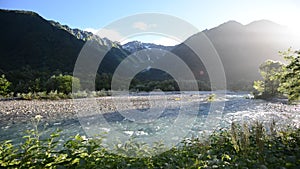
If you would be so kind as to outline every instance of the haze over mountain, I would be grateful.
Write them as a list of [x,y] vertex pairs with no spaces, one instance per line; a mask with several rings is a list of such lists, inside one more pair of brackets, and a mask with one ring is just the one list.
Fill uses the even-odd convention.
[[[287,50],[290,46],[294,49],[300,49],[300,38],[289,33],[288,28],[266,20],[261,20],[259,21],[255,21],[247,25],[243,25],[235,21],[230,21],[209,30],[203,31],[210,40],[215,48],[223,64],[226,75],[228,87],[236,89],[251,85],[252,81],[260,78],[258,70],[261,63],[268,59],[284,61],[284,59],[278,55],[278,51],[282,51]],[[198,67],[201,61],[197,61],[197,57],[184,43],[179,45],[171,51],[175,53],[188,63],[195,72],[199,72]],[[199,44],[200,47],[202,42],[195,40],[202,34],[198,33],[187,39],[185,43]]]
[[[259,78],[258,66],[267,59],[280,60],[284,60],[278,56],[278,51],[287,50],[290,46],[294,49],[300,49],[299,39],[289,33],[288,28],[266,20],[255,21],[247,25],[243,25],[235,21],[230,21],[213,28],[194,35],[189,38],[183,43],[172,47],[134,41],[128,43],[123,46],[106,38],[101,38],[89,32],[70,28],[66,25],[62,25],[54,21],[47,21],[34,12],[20,11],[0,10],[0,20],[1,24],[0,31],[2,32],[0,44],[0,72],[6,74],[12,71],[16,71],[28,66],[33,70],[53,72],[58,71],[71,73],[79,53],[84,44],[88,40],[92,40],[105,47],[112,47],[101,64],[99,72],[113,73],[118,64],[131,53],[144,49],[156,48],[172,52],[180,57],[191,69],[197,79],[204,81],[208,81],[208,77],[205,66],[192,50],[187,47],[186,43],[198,44],[200,48],[202,42],[197,41],[196,37],[203,33],[210,39],[220,57],[224,67],[229,89],[241,89],[247,87],[255,80]],[[161,71],[149,69],[145,71],[140,76],[141,79],[152,78],[156,76],[160,79],[169,78],[171,77]]]

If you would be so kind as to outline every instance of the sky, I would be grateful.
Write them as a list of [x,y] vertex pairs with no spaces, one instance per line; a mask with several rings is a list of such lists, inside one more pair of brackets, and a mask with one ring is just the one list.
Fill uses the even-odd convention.
[[[300,24],[299,20],[300,12],[300,1],[296,0],[204,0],[126,0],[103,1],[99,0],[55,0],[0,0],[0,9],[9,9],[28,10],[36,12],[46,19],[57,21],[72,28],[76,28],[93,31],[104,27],[115,21],[130,15],[145,13],[159,13],[171,15],[182,19],[190,23],[200,30],[210,29],[230,20],[234,20],[243,24],[247,24],[256,20],[267,19],[279,24],[292,27],[296,30],[300,29]],[[158,39],[153,38],[151,39],[157,41]],[[152,38],[143,38],[147,40]],[[162,42],[163,38],[160,39]],[[168,43],[166,39],[166,44]]]

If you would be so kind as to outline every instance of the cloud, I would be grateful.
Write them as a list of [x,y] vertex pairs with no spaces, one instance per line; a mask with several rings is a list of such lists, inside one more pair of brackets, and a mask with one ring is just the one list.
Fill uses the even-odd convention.
[[110,29],[102,29],[95,34],[97,35],[101,38],[107,38],[112,41],[120,41],[124,38],[118,31]]
[[180,43],[183,43],[181,42],[180,42],[171,38],[165,37],[161,37],[161,38],[153,40],[151,43],[157,44],[159,45],[170,46],[174,46]]
[[158,25],[154,24],[149,24],[142,22],[136,22],[134,23],[133,23],[132,27],[136,29],[143,30],[143,31],[148,30],[152,28],[154,28]]
[[87,28],[83,30],[86,31],[93,33],[94,34],[95,34],[99,31],[98,30],[93,28]]
[[100,37],[101,38],[107,38],[112,41],[119,41],[123,39],[123,37],[118,31],[110,29],[103,29],[105,28],[99,29],[91,28],[87,28],[83,30],[86,31],[87,31],[92,33]]

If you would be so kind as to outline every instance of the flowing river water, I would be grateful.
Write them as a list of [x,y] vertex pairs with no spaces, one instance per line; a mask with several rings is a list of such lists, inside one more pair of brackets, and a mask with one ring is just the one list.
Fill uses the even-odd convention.
[[[268,101],[252,99],[247,99],[248,94],[239,92],[225,92],[223,96],[219,98],[218,97],[212,102],[206,101],[212,92],[183,92],[181,94],[169,92],[163,95],[154,94],[149,97],[145,94],[140,94],[129,97],[135,102],[129,105],[125,101],[119,100],[115,101],[126,107],[113,108],[112,103],[107,100],[114,100],[114,97],[91,99],[78,99],[74,102],[65,100],[59,101],[0,101],[0,141],[7,140],[11,140],[15,143],[19,143],[22,139],[22,136],[26,135],[25,131],[35,128],[36,117],[41,116],[41,120],[38,125],[38,129],[42,136],[48,135],[58,129],[62,130],[60,134],[63,141],[77,134],[86,135],[90,138],[91,134],[99,134],[105,132],[109,135],[112,130],[125,136],[146,137],[158,136],[162,139],[171,132],[176,133],[178,129],[188,137],[197,136],[201,133],[228,127],[233,122],[252,124],[254,122],[259,121],[265,124],[266,128],[274,121],[278,127],[300,127],[300,106],[283,104],[284,100]],[[95,109],[101,109],[100,113],[89,113],[85,115],[82,111],[91,112],[94,108],[87,110],[83,110],[80,108],[87,108],[86,104],[90,104],[88,100],[92,100],[96,103],[102,103]],[[211,107],[214,102],[223,108],[220,108],[218,116],[213,116],[210,122],[208,116],[213,114]],[[126,114],[126,112],[137,113],[130,110],[139,110],[139,115]],[[155,108],[147,112],[152,102]],[[158,109],[155,105],[160,105]],[[119,109],[127,110],[123,112]],[[178,118],[188,118],[182,120]],[[192,122],[188,120],[192,118]]]

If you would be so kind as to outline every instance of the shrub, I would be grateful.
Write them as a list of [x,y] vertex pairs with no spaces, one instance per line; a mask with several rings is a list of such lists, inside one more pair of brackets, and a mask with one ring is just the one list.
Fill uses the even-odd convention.
[[69,97],[72,98],[84,98],[88,97],[88,93],[85,91],[77,91],[79,92],[71,93],[70,92]]
[[12,83],[8,81],[5,77],[5,75],[2,75],[0,78],[0,96],[2,96],[6,97],[9,93],[9,88],[11,84]]
[[75,90],[75,92],[79,90],[80,88],[80,80],[77,78],[70,75],[64,75],[60,74],[59,76],[55,76],[55,75],[50,78],[47,82],[46,87],[47,85],[47,91],[56,91],[60,93],[63,93],[68,94],[72,92],[72,88],[74,93]]

